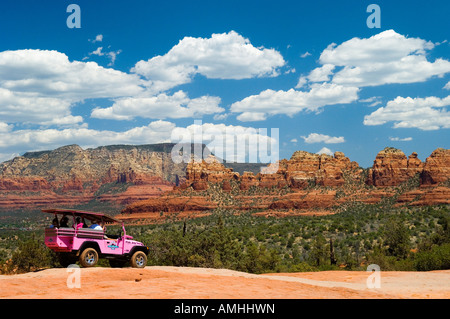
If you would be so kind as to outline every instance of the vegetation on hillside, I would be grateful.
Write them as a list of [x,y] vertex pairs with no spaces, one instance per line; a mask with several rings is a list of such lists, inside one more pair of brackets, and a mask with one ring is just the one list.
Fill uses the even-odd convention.
[[[252,216],[251,212],[238,215],[223,209],[218,209],[210,216],[182,221],[153,225],[131,226],[127,227],[128,233],[151,247],[148,261],[148,265],[162,265],[224,268],[255,273],[312,271],[338,269],[365,270],[368,264],[378,264],[382,270],[416,270],[423,271],[441,269],[450,269],[450,211],[449,206],[413,208],[391,208],[387,211],[383,205],[356,205],[339,214],[323,216],[301,216],[281,218]],[[3,273],[21,272],[57,266],[56,257],[43,243],[43,229],[32,231],[0,231],[0,268]],[[104,267],[108,263],[99,263]]]

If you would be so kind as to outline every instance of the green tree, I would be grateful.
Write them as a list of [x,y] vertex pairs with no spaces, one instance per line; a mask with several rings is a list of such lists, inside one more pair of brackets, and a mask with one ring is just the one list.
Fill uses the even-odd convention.
[[252,242],[247,246],[247,250],[244,257],[244,261],[243,265],[242,270],[247,271],[252,273],[256,273],[271,272],[276,271],[277,265],[282,261],[275,249],[269,249],[264,245],[258,245]]
[[420,271],[442,270],[446,269],[450,269],[450,244],[444,244],[440,246],[434,246],[431,250],[418,253],[415,259],[415,268]]
[[409,229],[405,226],[403,222],[394,219],[390,219],[387,223],[384,228],[383,233],[384,244],[387,245],[386,251],[388,256],[394,256],[400,259],[406,258],[409,252],[411,244],[410,243],[410,238]]
[[29,239],[20,243],[16,252],[13,253],[12,257],[12,261],[11,265],[15,268],[17,272],[28,272],[37,270],[43,268],[54,266],[56,265],[56,261],[55,254],[45,246],[43,240],[36,239],[34,235]]
[[318,234],[314,239],[309,256],[310,262],[314,265],[318,267],[319,266],[324,265],[328,262],[329,258],[329,248],[327,244],[326,240],[322,234]]

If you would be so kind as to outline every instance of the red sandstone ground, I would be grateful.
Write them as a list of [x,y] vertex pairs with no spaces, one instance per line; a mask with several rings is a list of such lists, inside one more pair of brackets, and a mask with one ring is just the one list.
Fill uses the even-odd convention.
[[366,282],[369,272],[353,271],[334,271],[302,273],[272,274],[257,275],[221,269],[174,267],[147,267],[143,269],[124,268],[118,269],[96,267],[88,269],[81,269],[81,288],[67,288],[68,273],[62,268],[17,275],[0,275],[0,298],[39,298],[62,299],[105,299],[128,298],[139,299],[143,298],[162,299],[206,299],[210,298],[241,299],[245,298],[258,299],[264,298],[275,299],[348,299],[437,298],[450,299],[450,270],[426,272],[381,272],[381,288],[367,289]]

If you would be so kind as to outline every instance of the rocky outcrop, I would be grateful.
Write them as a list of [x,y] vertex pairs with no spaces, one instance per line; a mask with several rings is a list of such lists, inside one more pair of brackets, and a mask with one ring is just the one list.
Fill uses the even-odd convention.
[[227,168],[212,156],[200,162],[193,161],[187,165],[186,174],[186,183],[180,187],[184,189],[191,186],[194,190],[204,190],[208,188],[208,183],[217,183],[234,180],[239,182],[241,190],[246,190],[253,186],[264,188],[281,188],[288,187],[294,189],[304,189],[310,186],[340,186],[344,184],[344,176],[347,172],[348,176],[355,179],[360,178],[361,171],[357,162],[352,162],[341,152],[337,152],[332,156],[315,154],[303,151],[297,151],[292,156],[290,160],[282,160],[276,163],[270,164],[268,171],[272,171],[272,173],[259,173],[255,175],[251,172],[246,172],[241,176],[230,168]]
[[350,201],[358,201],[370,204],[388,200],[401,205],[428,205],[448,203],[450,168],[450,150],[437,149],[423,163],[414,151],[408,158],[402,151],[392,148],[386,148],[378,153],[371,168],[365,171],[339,151],[332,156],[298,151],[288,159],[283,159],[270,165],[262,172],[256,173],[245,171],[241,175],[223,164],[213,156],[186,164],[175,164],[171,159],[172,144],[135,146],[108,146],[85,150],[76,145],[62,147],[53,151],[31,152],[0,164],[0,207],[71,206],[95,201],[108,202],[119,205],[129,205],[124,212],[131,214],[137,210],[142,213],[189,211],[204,212],[218,207],[240,211],[257,210],[279,210],[330,209]]
[[243,190],[248,190],[250,187],[255,186],[255,187],[259,185],[258,181],[255,176],[252,172],[247,172],[246,170],[241,177],[240,181],[241,181],[240,185],[240,189]]
[[414,152],[407,158],[405,154],[400,150],[390,147],[388,147],[378,153],[375,159],[373,166],[369,171],[368,175],[367,184],[380,187],[387,186],[396,186],[404,182],[418,174],[422,173],[424,165],[417,156],[418,156],[416,152]]
[[300,209],[323,208],[329,208],[335,204],[336,191],[331,191],[323,192],[312,190],[314,191],[308,192],[302,191],[285,195],[281,199],[273,201],[268,208],[273,210],[274,209]]
[[334,156],[330,156],[325,154],[314,154],[302,151],[298,151],[293,154],[291,158],[286,164],[286,178],[290,187],[295,188],[303,189],[310,185],[316,185],[330,187],[342,186],[344,183],[344,174],[348,173],[351,178],[358,178],[362,171],[358,169],[359,165],[355,162],[351,162],[342,152],[335,152]]
[[61,198],[66,197],[68,202],[80,204],[96,199],[103,201],[112,201],[118,203],[125,203],[157,196],[166,191],[171,190],[177,178],[184,178],[186,163],[176,164],[171,160],[171,151],[174,144],[158,144],[137,146],[123,145],[104,146],[93,149],[83,149],[77,145],[65,146],[52,151],[30,152],[6,162],[0,163],[0,207],[22,207],[28,206],[32,207],[39,204],[39,198],[43,198],[42,205],[51,205],[53,197],[55,205],[61,203]]
[[186,179],[182,188],[192,187],[193,189],[199,191],[208,189],[208,182],[213,183],[220,183],[226,180],[226,181],[235,180],[239,179],[239,174],[234,172],[232,168],[227,168],[221,163],[214,156],[210,155],[209,157],[205,159],[200,161],[194,160],[187,164],[186,171]]
[[404,193],[397,198],[397,203],[402,204],[407,204],[411,206],[425,206],[429,205],[450,204],[450,188],[446,187],[439,186],[437,187],[423,187],[419,189],[415,189]]
[[181,196],[183,197],[160,196],[162,197],[154,198],[138,202],[130,205],[122,211],[123,214],[157,212],[169,212],[192,211],[204,211],[213,209],[218,207],[217,203],[215,203],[202,196],[187,197]]
[[[220,183],[233,180],[238,181],[241,190],[247,190],[253,186],[264,188],[280,188],[287,187],[300,190],[313,186],[340,187],[344,185],[346,181],[358,182],[362,177],[363,171],[356,162],[352,161],[341,152],[335,152],[334,156],[322,154],[315,154],[303,151],[296,151],[289,160],[284,159],[270,166],[275,167],[272,174],[259,173],[255,175],[250,172],[245,172],[242,176],[220,163],[212,156],[202,162],[192,162],[188,164],[186,174],[187,178],[185,184],[180,187],[184,189],[190,187],[196,190],[206,190],[209,183]],[[447,180],[450,175],[450,150],[438,149],[431,154],[424,163],[418,158],[418,154],[414,152],[408,157],[400,150],[388,147],[378,153],[372,167],[368,171],[366,184],[379,187],[397,186],[417,175],[421,176],[421,185],[436,185]]]
[[423,185],[435,185],[439,183],[446,182],[450,177],[450,149],[438,148],[427,158],[423,168],[422,176],[421,180]]
[[0,178],[0,191],[36,191],[51,190],[51,185],[44,178],[40,177],[19,177],[17,178],[10,177],[6,178]]
[[257,210],[259,215],[269,212],[280,211],[286,214],[312,210],[345,211],[349,205],[356,202],[371,204],[419,206],[441,204],[450,204],[450,189],[446,183],[449,178],[450,157],[449,150],[438,149],[423,163],[414,151],[408,158],[402,151],[392,148],[386,148],[377,154],[373,167],[365,171],[355,162],[351,161],[341,152],[336,152],[334,156],[320,155],[302,151],[295,152],[289,160],[285,159],[270,165],[272,174],[245,172],[241,176],[212,157],[200,162],[190,162],[187,167],[186,182],[159,199],[135,203],[123,211],[132,220],[131,214],[139,213],[141,217],[147,214],[190,211],[205,212],[210,209],[219,208],[239,212]]

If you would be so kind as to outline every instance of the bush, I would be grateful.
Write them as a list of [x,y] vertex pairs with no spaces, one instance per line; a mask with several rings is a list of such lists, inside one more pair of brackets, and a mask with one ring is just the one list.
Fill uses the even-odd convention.
[[394,256],[400,259],[403,259],[407,257],[410,247],[410,236],[408,228],[400,221],[391,219],[385,226],[383,234],[384,238],[384,242],[387,246],[387,254],[390,256]]
[[313,272],[318,271],[318,269],[305,262],[301,262],[301,263],[295,264],[288,270],[291,272]]
[[20,273],[33,271],[44,268],[56,266],[56,254],[47,248],[42,240],[36,239],[34,235],[28,240],[20,243],[17,251],[13,254],[10,262],[7,267],[6,272],[11,272]]
[[435,246],[430,249],[432,250],[417,253],[415,260],[415,266],[416,270],[421,271],[442,270],[446,269],[450,269],[450,244],[445,244],[441,246]]
[[246,271],[252,273],[275,272],[277,268],[277,266],[281,261],[281,260],[277,252],[273,249],[268,249],[263,245],[258,245],[251,243],[247,248],[247,250],[244,256],[244,261],[241,270]]

